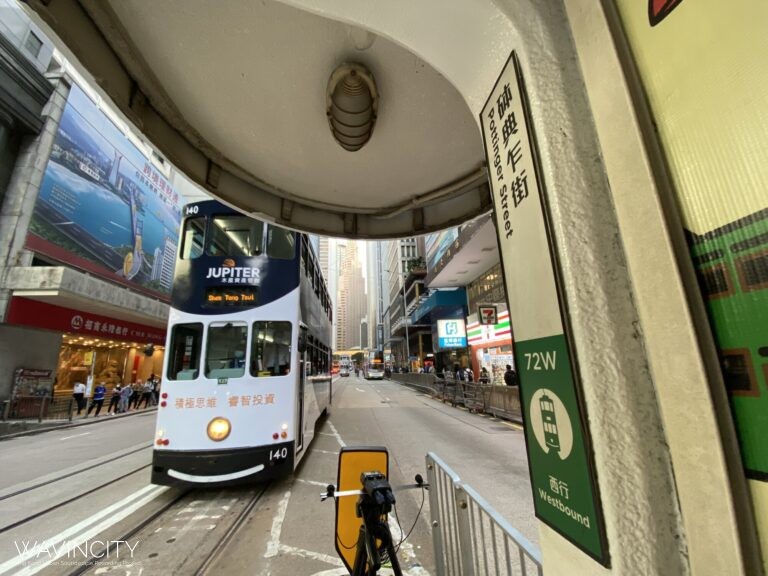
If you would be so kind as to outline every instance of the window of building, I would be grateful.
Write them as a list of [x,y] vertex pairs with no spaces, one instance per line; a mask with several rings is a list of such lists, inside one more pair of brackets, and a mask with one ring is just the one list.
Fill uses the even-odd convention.
[[172,380],[195,380],[199,374],[200,353],[203,333],[203,326],[201,322],[191,324],[178,324],[173,326],[168,359],[167,379]]
[[500,264],[496,264],[467,287],[468,305],[470,311],[474,311],[479,304],[501,302],[505,302],[506,297],[502,277]]
[[181,259],[194,259],[200,256],[203,252],[205,223],[205,218],[199,217],[197,218],[189,218],[185,220],[182,236]]
[[210,238],[206,247],[206,254],[210,256],[255,256],[261,254],[263,250],[263,223],[244,216],[217,216],[213,218],[210,233]]
[[25,42],[24,47],[32,57],[36,59],[39,55],[43,45],[42,41],[34,32],[30,31]]
[[265,377],[290,374],[291,344],[292,326],[290,322],[276,321],[254,322],[252,335],[250,372],[252,376]]
[[206,354],[205,375],[209,378],[235,378],[242,377],[245,372],[245,362],[247,331],[247,324],[243,322],[213,322],[208,329],[208,338]]

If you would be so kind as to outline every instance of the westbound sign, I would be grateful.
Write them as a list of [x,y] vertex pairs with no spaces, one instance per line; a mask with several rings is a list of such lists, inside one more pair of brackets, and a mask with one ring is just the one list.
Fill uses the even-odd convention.
[[554,248],[548,234],[546,200],[542,192],[533,134],[529,130],[529,117],[520,65],[513,51],[482,110],[481,119],[502,265],[507,293],[525,424],[526,442],[537,517],[602,564],[609,565],[607,544],[586,426],[586,414],[580,400],[577,378],[562,312],[563,303],[558,292],[557,263],[553,260]]

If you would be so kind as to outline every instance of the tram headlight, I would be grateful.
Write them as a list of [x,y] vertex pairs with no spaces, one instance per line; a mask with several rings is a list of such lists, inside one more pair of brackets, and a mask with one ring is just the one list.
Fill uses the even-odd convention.
[[222,441],[229,436],[231,429],[231,423],[225,418],[221,417],[217,417],[210,421],[207,427],[207,433],[209,438],[214,441]]

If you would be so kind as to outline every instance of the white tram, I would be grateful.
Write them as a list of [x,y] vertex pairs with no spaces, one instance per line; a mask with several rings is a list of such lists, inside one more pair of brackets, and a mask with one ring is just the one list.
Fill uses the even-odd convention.
[[332,393],[331,366],[331,302],[314,253],[306,236],[243,216],[214,200],[187,205],[174,276],[164,369],[153,456],[152,482],[157,484],[223,485],[290,474],[299,462],[314,434],[316,422],[330,406]]

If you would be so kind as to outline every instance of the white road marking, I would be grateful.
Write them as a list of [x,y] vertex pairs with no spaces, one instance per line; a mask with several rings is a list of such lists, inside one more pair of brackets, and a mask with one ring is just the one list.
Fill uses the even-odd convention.
[[342,439],[340,435],[335,427],[331,421],[329,419],[328,424],[331,429],[333,434],[336,438],[338,442],[341,447],[345,447],[347,445],[346,444]]
[[274,557],[279,553],[280,543],[279,543],[281,532],[283,522],[284,522],[288,504],[290,497],[290,491],[287,491],[284,495],[279,504],[274,518],[271,530],[271,538],[267,546],[267,549],[264,555],[265,558]]
[[313,454],[314,453],[318,453],[334,455],[338,455],[340,453],[336,451],[331,451],[316,449],[312,449]]
[[60,438],[60,440],[65,440],[69,439],[83,436],[92,434],[90,433],[92,432],[87,432],[83,433],[70,436]]
[[356,390],[360,392],[364,392],[364,390],[356,387]]
[[[75,548],[102,533],[110,527],[136,511],[170,488],[163,486],[157,486],[149,484],[135,493],[49,539],[40,543],[33,548],[0,565],[0,575],[24,563],[28,563],[34,556],[36,563],[27,565],[25,569],[14,573],[18,576],[30,576],[37,573]],[[67,539],[68,546],[59,545]],[[46,561],[37,562],[43,556]],[[76,538],[68,539],[76,534]]]
[[301,483],[304,483],[312,485],[321,486],[319,487],[327,488],[327,487],[329,483],[327,482],[325,483],[317,481],[301,479],[302,478],[296,478],[295,480]]
[[[287,553],[292,555],[321,561],[330,564],[330,565],[343,566],[342,562],[338,557],[330,556],[326,554],[316,552],[282,544],[279,544],[279,551],[283,553]],[[348,574],[347,570],[342,574]]]

